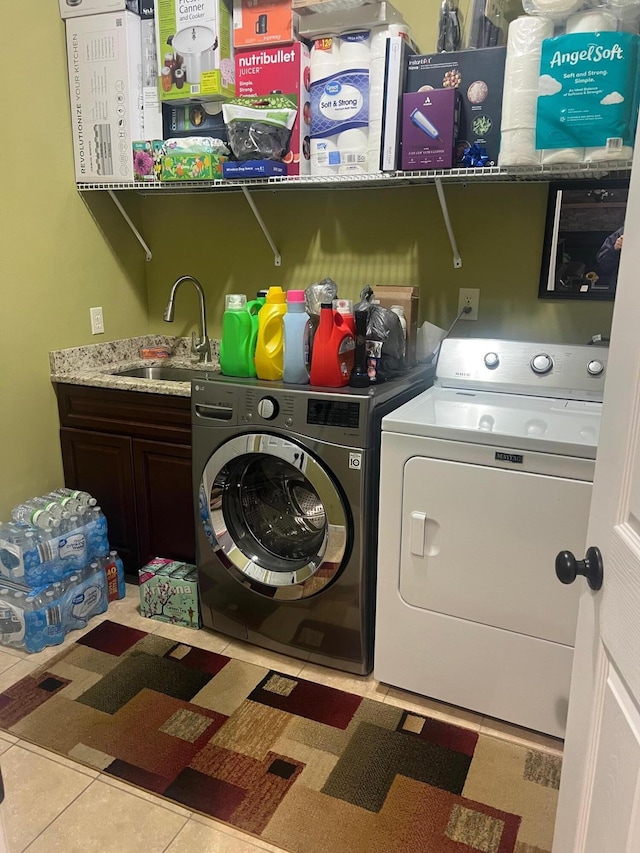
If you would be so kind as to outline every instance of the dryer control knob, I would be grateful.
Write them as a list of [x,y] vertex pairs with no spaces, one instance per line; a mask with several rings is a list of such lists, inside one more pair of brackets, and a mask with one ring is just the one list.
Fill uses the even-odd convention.
[[263,397],[258,404],[258,412],[261,417],[266,420],[272,420],[277,416],[279,409],[277,401],[271,397]]
[[534,373],[542,375],[547,373],[553,368],[553,360],[547,353],[540,353],[532,358],[530,365]]
[[492,369],[496,368],[499,365],[500,361],[498,354],[494,352],[487,352],[484,357],[484,363],[487,368]]
[[588,374],[594,376],[598,376],[602,374],[604,370],[604,364],[599,360],[593,360],[588,363],[587,368]]

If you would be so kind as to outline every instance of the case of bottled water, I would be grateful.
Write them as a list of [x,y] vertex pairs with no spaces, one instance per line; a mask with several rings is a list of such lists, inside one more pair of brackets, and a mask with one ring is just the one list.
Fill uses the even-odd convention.
[[39,652],[47,646],[60,644],[69,631],[86,627],[90,618],[107,610],[108,601],[106,576],[103,569],[94,563],[52,584],[47,584],[37,587],[30,587],[12,581],[0,582],[0,644],[24,648],[29,652]]

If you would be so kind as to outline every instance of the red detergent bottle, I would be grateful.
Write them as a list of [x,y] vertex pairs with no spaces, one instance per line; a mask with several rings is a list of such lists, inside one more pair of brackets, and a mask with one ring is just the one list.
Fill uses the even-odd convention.
[[333,311],[332,303],[322,303],[319,325],[314,337],[309,384],[328,387],[339,387],[347,385],[354,364],[355,342],[354,335],[342,314]]

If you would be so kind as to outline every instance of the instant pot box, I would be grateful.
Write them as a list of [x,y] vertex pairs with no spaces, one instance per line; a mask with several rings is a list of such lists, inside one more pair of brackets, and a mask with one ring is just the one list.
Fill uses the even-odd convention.
[[407,362],[410,367],[417,363],[416,354],[416,347],[419,307],[420,301],[420,289],[416,286],[374,286],[374,298],[379,300],[382,307],[390,309],[392,305],[399,305],[403,307],[407,326]]
[[500,134],[506,46],[445,53],[418,55],[409,58],[405,92],[420,92],[432,89],[457,88],[461,95],[461,109],[457,143],[457,163],[461,164],[465,148],[475,144],[486,149],[491,164],[497,163],[500,145]]
[[292,11],[291,0],[233,0],[233,39],[235,48],[243,48],[281,43],[285,44],[295,41],[297,37],[297,14]]
[[155,0],[156,31],[159,72],[158,86],[161,100],[172,102],[223,100],[235,97],[231,10],[224,0]]
[[140,611],[143,616],[161,621],[196,629],[200,627],[200,616],[197,571],[195,566],[185,563],[162,558],[155,558],[139,570]]
[[237,50],[235,57],[235,77],[238,96],[265,96],[274,91],[295,96],[298,106],[298,114],[291,133],[289,150],[285,154],[283,161],[288,167],[288,175],[305,175],[310,173],[309,144],[310,120],[310,76],[309,65],[310,59],[309,48],[304,44],[300,42],[287,46],[279,46],[249,50]]
[[133,141],[143,138],[141,28],[140,18],[131,11],[71,18],[66,21],[66,35],[72,126],[76,180],[80,182],[130,182],[134,179],[131,153]]

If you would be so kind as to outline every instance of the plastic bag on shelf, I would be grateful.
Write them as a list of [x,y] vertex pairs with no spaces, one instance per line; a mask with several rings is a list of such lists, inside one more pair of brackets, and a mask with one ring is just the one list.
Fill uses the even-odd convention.
[[273,94],[264,97],[248,96],[237,98],[230,102],[222,104],[223,116],[229,138],[229,144],[234,155],[239,161],[256,160],[281,160],[287,151],[292,128],[297,115],[297,105],[284,95]]
[[381,354],[377,369],[377,381],[395,378],[407,372],[407,365],[405,355],[405,340],[404,333],[400,319],[396,313],[374,302],[374,290],[367,285],[360,293],[360,302],[354,306],[354,311],[363,311],[367,313],[367,340],[382,342]]

